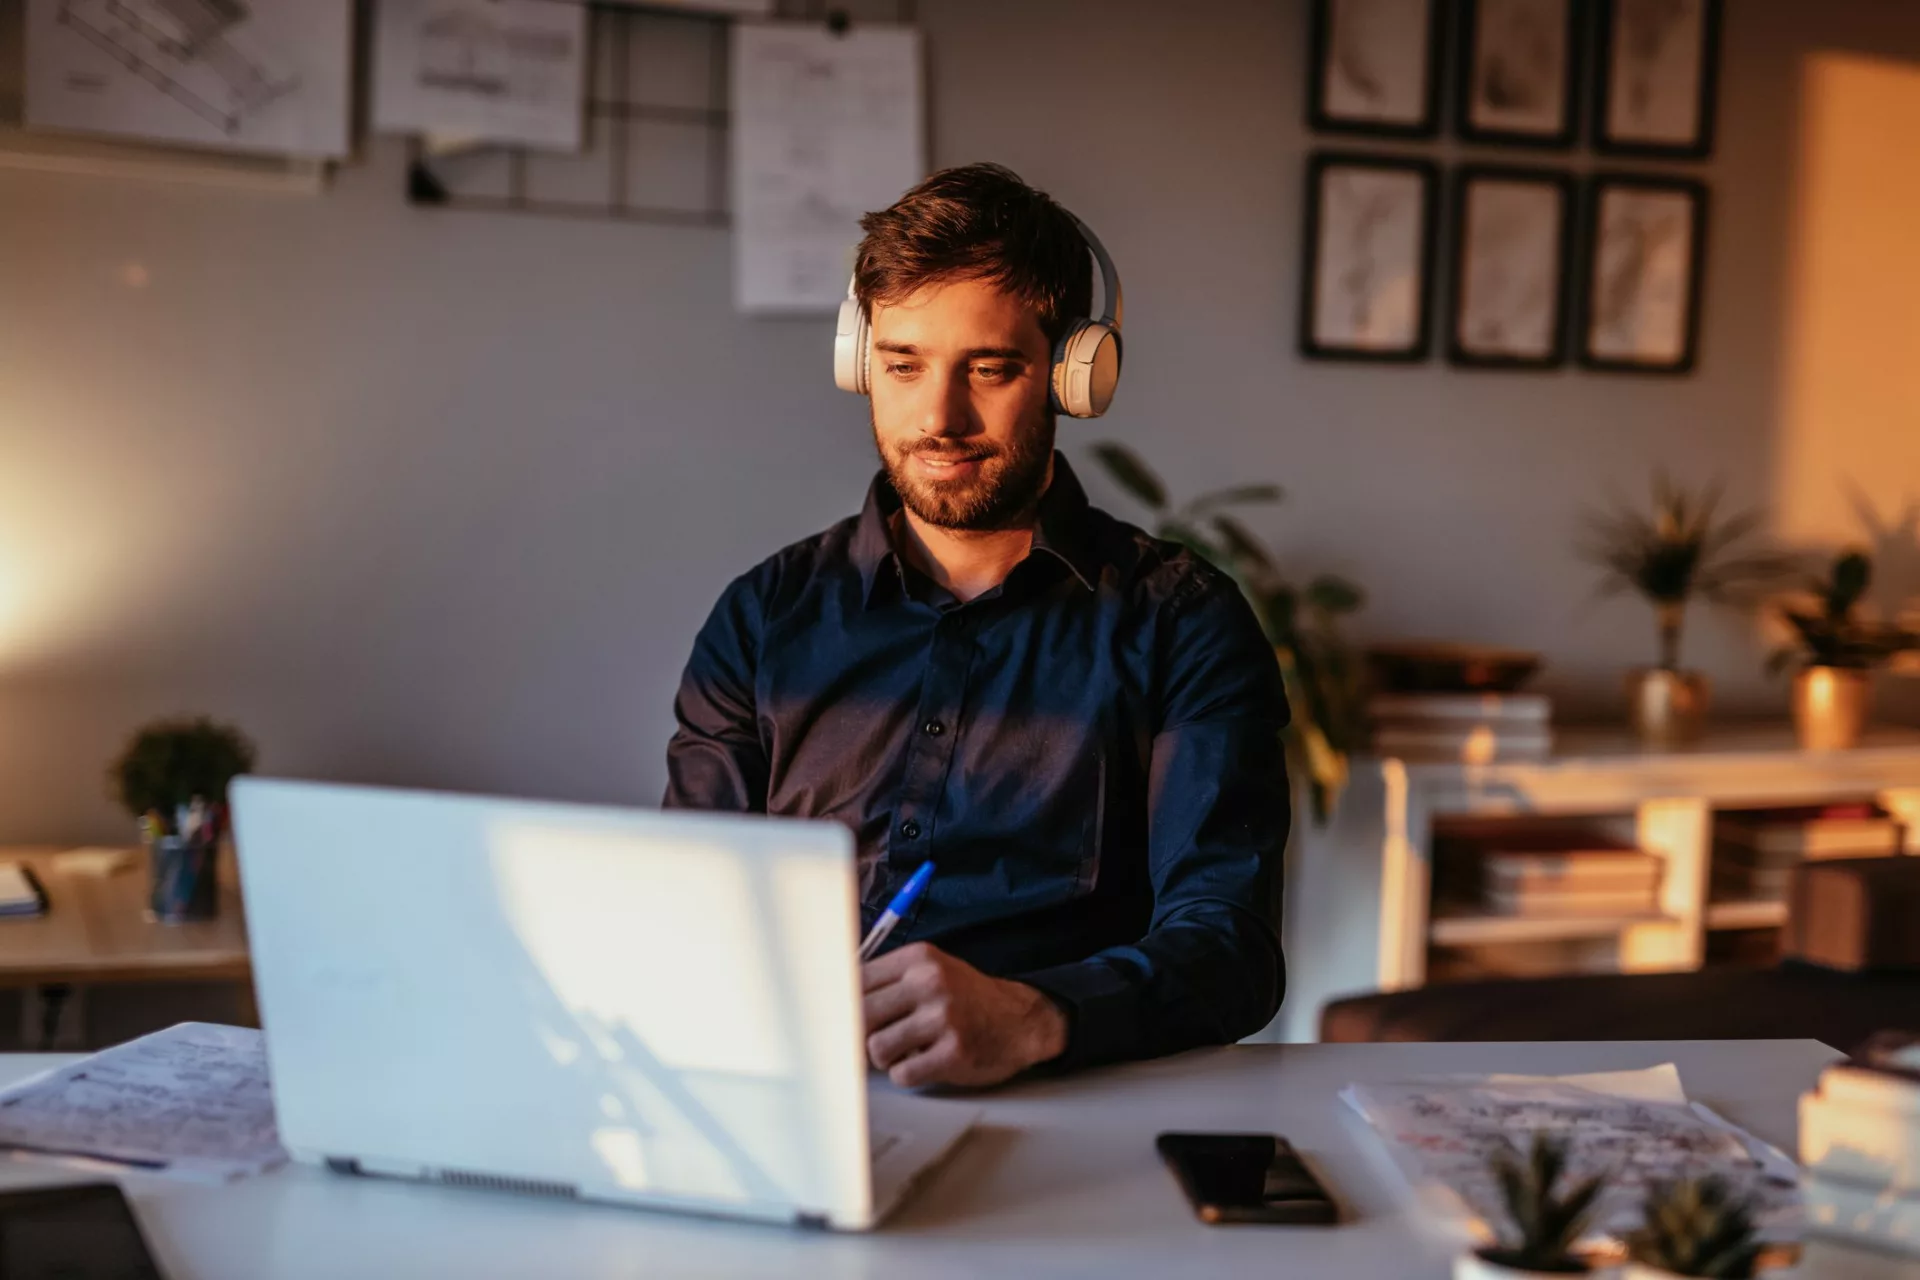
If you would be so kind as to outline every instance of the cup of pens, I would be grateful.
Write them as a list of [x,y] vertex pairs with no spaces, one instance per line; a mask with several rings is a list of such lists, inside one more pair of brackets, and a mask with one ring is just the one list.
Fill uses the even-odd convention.
[[147,918],[164,925],[210,920],[216,917],[218,904],[217,859],[221,823],[217,810],[197,800],[177,811],[171,831],[154,813],[142,824],[150,863],[150,898]]
[[226,791],[233,778],[252,769],[255,747],[238,729],[202,717],[155,721],[139,729],[109,769],[110,788],[127,812],[137,820],[150,865],[150,898],[146,917],[159,923],[173,924],[214,919],[218,908],[217,860],[227,821]]

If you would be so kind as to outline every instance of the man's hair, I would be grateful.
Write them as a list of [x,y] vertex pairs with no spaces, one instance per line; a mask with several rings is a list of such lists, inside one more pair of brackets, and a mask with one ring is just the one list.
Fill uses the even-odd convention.
[[983,280],[1012,294],[1033,310],[1049,343],[1057,343],[1071,321],[1090,313],[1092,294],[1092,268],[1087,245],[1070,215],[1046,194],[1026,184],[1013,171],[996,164],[979,163],[940,171],[923,180],[887,209],[864,215],[853,288],[869,318],[876,303],[896,303],[924,286],[966,280]]

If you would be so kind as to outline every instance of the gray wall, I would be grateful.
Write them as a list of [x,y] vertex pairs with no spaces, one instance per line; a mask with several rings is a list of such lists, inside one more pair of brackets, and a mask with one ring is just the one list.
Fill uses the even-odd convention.
[[[648,803],[659,793],[671,693],[693,631],[729,576],[857,506],[873,461],[861,404],[830,386],[827,321],[751,321],[732,314],[724,232],[414,210],[403,203],[400,149],[384,139],[318,199],[0,171],[0,840],[120,838],[99,772],[126,730],[152,714],[190,708],[236,719],[258,737],[271,771]],[[1801,59],[1821,47],[1920,57],[1920,7],[1895,0],[1732,0],[1726,37],[1720,152],[1704,167],[1716,196],[1701,371],[1681,380],[1313,365],[1293,355],[1302,159],[1303,4],[1271,0],[925,1],[936,164],[996,158],[1047,188],[1098,226],[1125,271],[1129,306],[1128,376],[1108,421],[1062,429],[1070,454],[1107,435],[1135,444],[1183,491],[1254,477],[1284,482],[1289,503],[1257,522],[1301,573],[1340,570],[1371,589],[1361,636],[1445,636],[1540,648],[1552,658],[1544,683],[1576,715],[1614,711],[1619,668],[1649,655],[1651,625],[1631,603],[1586,608],[1590,580],[1566,550],[1576,510],[1612,485],[1637,493],[1655,464],[1692,478],[1724,473],[1741,499],[1773,499]],[[1733,710],[1778,711],[1781,693],[1757,677],[1757,642],[1739,622],[1702,621],[1691,648]]]

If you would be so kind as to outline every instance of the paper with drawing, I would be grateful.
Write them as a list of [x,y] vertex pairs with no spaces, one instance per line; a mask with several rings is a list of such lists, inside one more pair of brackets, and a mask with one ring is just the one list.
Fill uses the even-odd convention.
[[147,1172],[199,1181],[223,1181],[264,1171],[286,1161],[274,1120],[264,1040],[259,1030],[185,1022],[94,1055],[0,1091],[0,1147],[22,1154],[112,1162]]
[[1506,1142],[1524,1147],[1533,1131],[1569,1137],[1569,1178],[1607,1175],[1590,1239],[1611,1240],[1639,1225],[1647,1183],[1716,1173],[1759,1201],[1762,1233],[1768,1239],[1797,1239],[1801,1219],[1796,1166],[1781,1153],[1683,1096],[1676,1068],[1669,1064],[1647,1071],[1580,1077],[1434,1077],[1391,1084],[1349,1086],[1341,1095],[1379,1135],[1390,1157],[1425,1203],[1463,1222],[1483,1240],[1506,1231],[1506,1215],[1487,1160]]

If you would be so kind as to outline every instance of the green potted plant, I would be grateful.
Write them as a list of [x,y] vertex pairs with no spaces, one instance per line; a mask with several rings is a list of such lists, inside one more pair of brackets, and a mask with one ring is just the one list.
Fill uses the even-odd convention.
[[1644,1226],[1625,1237],[1628,1261],[1621,1280],[1669,1280],[1673,1277],[1735,1278],[1741,1280],[1755,1276],[1762,1245],[1756,1238],[1752,1202],[1737,1197],[1723,1178],[1708,1178],[1651,1184],[1648,1191]]
[[1513,1230],[1494,1245],[1457,1256],[1452,1273],[1454,1280],[1510,1280],[1589,1273],[1592,1266],[1571,1251],[1588,1225],[1604,1180],[1598,1176],[1559,1188],[1567,1167],[1568,1142],[1536,1131],[1526,1157],[1510,1145],[1496,1153],[1490,1163]]
[[1695,740],[1704,726],[1710,689],[1706,675],[1681,666],[1681,644],[1689,605],[1696,600],[1719,605],[1745,603],[1791,570],[1793,558],[1772,550],[1745,546],[1761,522],[1756,512],[1719,516],[1720,485],[1714,484],[1696,493],[1677,486],[1663,473],[1655,473],[1650,512],[1618,503],[1609,509],[1590,513],[1578,549],[1582,557],[1602,570],[1601,594],[1640,593],[1654,608],[1659,644],[1659,665],[1631,671],[1628,681],[1631,719],[1642,740],[1653,746],[1674,746]]
[[138,821],[149,856],[151,880],[150,917],[166,924],[213,918],[217,911],[217,853],[228,824],[227,787],[233,778],[252,769],[255,747],[236,729],[201,717],[153,722],[138,731],[108,771],[114,797]]
[[1872,581],[1872,560],[1860,550],[1847,550],[1836,558],[1826,579],[1809,583],[1808,598],[1782,603],[1778,613],[1793,635],[1793,642],[1772,654],[1767,667],[1775,674],[1797,663],[1792,695],[1792,714],[1801,745],[1809,750],[1845,749],[1857,745],[1870,710],[1871,674],[1903,652],[1920,651],[1920,635],[1894,624],[1861,618],[1860,605]]
[[1093,445],[1094,456],[1118,485],[1152,512],[1154,535],[1185,545],[1232,576],[1250,601],[1279,662],[1293,717],[1285,734],[1295,774],[1307,781],[1315,821],[1324,825],[1346,780],[1349,754],[1363,742],[1365,728],[1360,665],[1339,631],[1339,619],[1361,608],[1365,599],[1356,585],[1324,574],[1299,587],[1284,576],[1273,553],[1228,508],[1278,502],[1284,495],[1272,484],[1244,485],[1208,492],[1175,507],[1159,477],[1132,450],[1114,442]]

